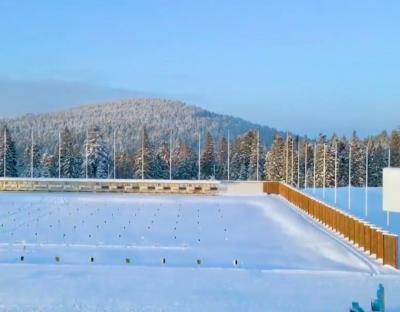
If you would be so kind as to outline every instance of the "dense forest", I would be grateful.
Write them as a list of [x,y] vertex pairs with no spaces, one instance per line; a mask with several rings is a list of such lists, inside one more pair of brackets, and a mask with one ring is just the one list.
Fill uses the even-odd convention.
[[73,135],[73,143],[83,151],[83,147],[86,132],[94,127],[98,127],[108,148],[112,148],[114,131],[116,135],[116,145],[118,150],[130,154],[139,148],[141,137],[141,128],[145,126],[150,140],[153,144],[158,145],[171,139],[174,146],[178,144],[180,140],[192,148],[196,148],[199,132],[203,137],[208,130],[213,138],[227,137],[229,131],[232,139],[252,129],[259,131],[261,145],[268,147],[271,145],[274,135],[279,133],[276,129],[251,123],[242,119],[210,112],[195,106],[188,105],[181,102],[149,98],[147,99],[134,99],[90,105],[85,105],[60,112],[33,115],[31,114],[16,118],[0,119],[0,128],[7,126],[15,140],[17,153],[22,153],[31,140],[31,132],[33,128],[35,141],[42,152],[53,150],[58,141],[59,132],[68,127]]
[[16,150],[16,144],[11,132],[6,126],[0,131],[0,176],[11,177],[24,177],[97,178],[101,179],[108,178],[126,179],[128,178],[159,179],[217,179],[224,180],[228,179],[228,154],[230,158],[229,179],[245,180],[261,178],[264,151],[259,142],[259,133],[255,130],[251,130],[237,137],[229,143],[225,137],[213,138],[210,132],[200,137],[199,149],[194,149],[182,140],[173,145],[171,140],[156,144],[150,140],[146,127],[142,127],[139,132],[140,140],[138,148],[130,153],[117,149],[114,143],[111,148],[105,139],[100,127],[93,127],[86,132],[82,150],[77,144],[73,134],[69,128],[65,127],[60,133],[58,143],[50,150],[45,150],[34,141],[33,133],[31,133],[31,141],[20,154]]
[[320,188],[324,185],[328,187],[339,186],[346,186],[350,184],[357,187],[365,186],[367,182],[369,186],[382,186],[382,170],[386,167],[400,167],[400,129],[395,129],[390,134],[383,132],[378,135],[364,139],[360,139],[355,132],[350,138],[334,136],[328,138],[322,134],[315,140],[290,136],[275,136],[271,149],[266,154],[264,170],[264,175],[267,180],[282,181],[300,187],[315,186]]
[[387,166],[400,167],[400,130],[396,129],[390,134],[384,132],[366,139],[360,139],[355,132],[350,138],[334,136],[328,138],[322,134],[315,139],[284,134],[268,127],[261,127],[237,118],[210,113],[199,108],[165,100],[146,99],[125,101],[100,105],[85,106],[59,113],[28,115],[18,118],[0,120],[0,176],[21,177],[101,178],[188,179],[251,180],[261,179],[283,181],[301,187],[314,185],[331,187],[335,185],[335,173],[337,186],[349,185],[349,180],[353,186],[364,186],[367,180],[370,186],[382,186],[382,169]]

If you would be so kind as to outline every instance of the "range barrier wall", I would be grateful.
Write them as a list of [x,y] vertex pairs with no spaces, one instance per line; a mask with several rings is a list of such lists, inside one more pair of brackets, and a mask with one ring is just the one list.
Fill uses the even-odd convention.
[[218,182],[198,181],[179,181],[175,180],[169,181],[143,180],[121,180],[67,179],[33,179],[11,178],[0,178],[0,191],[31,191],[52,192],[88,192],[111,193],[151,193],[174,194],[194,194],[213,195],[217,194],[220,189],[220,185]]
[[397,235],[389,233],[370,224],[322,202],[284,183],[278,182],[265,182],[263,186],[264,192],[268,194],[277,194],[283,197],[288,201],[311,217],[315,219],[330,229],[340,234],[350,242],[377,259],[382,260],[384,264],[399,268],[398,255],[398,239]]

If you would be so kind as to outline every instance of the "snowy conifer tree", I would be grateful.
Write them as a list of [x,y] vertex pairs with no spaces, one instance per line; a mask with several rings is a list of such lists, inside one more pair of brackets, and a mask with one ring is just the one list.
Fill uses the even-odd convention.
[[[141,143],[139,149],[133,154],[132,161],[132,165],[133,171],[135,178],[139,178],[149,179],[154,178],[156,174],[155,172],[156,170],[154,161],[155,161],[154,151],[149,141],[147,131],[145,127],[142,127],[141,136]],[[143,161],[142,159],[143,156]]]
[[214,177],[215,161],[214,150],[213,141],[210,133],[208,132],[207,132],[205,137],[205,141],[203,147],[200,160],[201,166],[201,175],[203,179],[210,179]]
[[387,163],[386,159],[387,157],[384,146],[382,144],[378,139],[374,139],[369,141],[368,146],[368,185],[376,187],[377,186],[382,186],[382,176],[383,172],[382,171],[384,167],[385,167]]
[[335,183],[335,159],[336,147],[338,146],[339,142],[339,140],[335,133],[329,142],[327,142],[326,151],[326,187],[334,187]]
[[228,161],[228,147],[226,139],[223,137],[221,137],[218,142],[218,143],[215,160],[216,166],[216,179],[221,180],[227,180],[227,176],[228,172],[227,173]]
[[266,178],[266,180],[271,181],[285,181],[286,175],[285,165],[286,159],[286,153],[285,140],[281,136],[277,135],[274,138],[273,143],[270,150],[266,155],[264,170],[264,174]]
[[173,167],[172,165],[173,172],[172,170],[173,179],[178,179],[191,180],[197,178],[197,158],[195,154],[185,143],[179,142],[178,148],[174,150],[173,155],[172,161]]
[[87,162],[88,176],[90,178],[96,178],[103,179],[108,177],[109,169],[109,155],[107,147],[104,141],[101,133],[99,127],[95,127],[88,132],[87,140],[86,138],[85,143],[85,159],[83,163],[83,169],[86,170],[86,158]]
[[338,141],[338,174],[337,172],[338,185],[339,187],[343,187],[348,185],[349,175],[348,177],[349,169],[349,144],[346,138],[344,137],[339,140]]
[[391,134],[390,144],[391,154],[391,159],[390,161],[391,167],[400,167],[400,129],[395,129],[397,130],[393,130]]
[[10,132],[6,126],[5,126],[0,133],[0,177],[14,177],[18,176],[17,167],[17,158],[15,146],[15,143],[12,138]]
[[127,155],[123,152],[117,152],[116,155],[116,178],[119,179],[127,179],[132,178],[131,165],[130,167],[129,161]]
[[[325,135],[320,134],[320,135],[316,143],[316,172],[315,176],[316,184],[317,187],[323,187],[324,177],[324,146],[326,143],[326,139]],[[325,160],[326,162],[326,157]]]
[[351,176],[352,186],[356,186],[359,187],[364,185],[365,181],[365,148],[362,143],[357,136],[356,132],[354,132],[352,138],[350,142],[351,150]]
[[[33,156],[32,153],[32,147],[31,145],[26,147],[23,154],[21,168],[22,175],[25,177],[31,177],[33,174],[33,178],[40,177],[41,173],[41,157],[38,146],[35,143],[33,146]],[[33,172],[30,171],[33,169]]]
[[170,158],[170,152],[169,147],[167,143],[163,142],[159,147],[155,162],[155,176],[153,177],[160,179],[169,179]]
[[61,170],[61,178],[76,178],[80,176],[80,172],[79,168],[81,168],[80,162],[81,162],[79,154],[74,147],[72,135],[68,127],[65,127],[61,134],[60,158]]
[[47,152],[46,152],[42,155],[41,160],[41,165],[42,171],[41,176],[47,178],[52,178],[58,176],[58,171],[55,157]]
[[[261,176],[260,167],[260,163],[259,159],[261,152],[261,148],[259,143],[259,139],[257,131],[251,131],[249,134],[249,144],[250,142],[249,150],[250,148],[249,155],[249,163],[247,171],[247,176],[249,180],[257,180],[257,167],[259,171],[258,174],[259,179]],[[257,162],[258,160],[258,164],[257,166]]]

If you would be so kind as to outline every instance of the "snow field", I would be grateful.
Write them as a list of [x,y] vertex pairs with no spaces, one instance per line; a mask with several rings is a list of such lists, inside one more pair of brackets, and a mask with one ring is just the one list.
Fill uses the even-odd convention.
[[312,227],[290,210],[282,211],[282,204],[278,199],[265,196],[261,197],[205,197],[175,196],[144,196],[85,194],[14,194],[10,193],[2,197],[0,204],[4,208],[0,218],[0,263],[24,263],[48,264],[58,262],[65,264],[90,264],[116,265],[127,264],[149,266],[166,265],[180,267],[192,267],[199,266],[228,268],[236,266],[244,268],[270,269],[274,268],[355,270],[366,271],[368,267],[348,251],[318,230]]
[[306,217],[277,196],[154,196],[122,194],[54,193],[1,193],[0,201],[0,310],[8,311],[233,311],[346,311],[354,299],[367,306],[380,282],[386,287],[388,312],[397,311],[400,306],[400,273],[388,267],[384,267],[314,221]]

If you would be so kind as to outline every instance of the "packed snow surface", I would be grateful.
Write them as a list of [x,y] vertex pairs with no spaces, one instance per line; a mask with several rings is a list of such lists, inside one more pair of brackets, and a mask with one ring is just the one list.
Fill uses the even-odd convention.
[[400,274],[395,270],[381,265],[305,216],[276,196],[177,196],[112,194],[40,193],[0,193],[0,310],[11,311],[255,311],[346,311],[354,299],[367,307],[380,281],[386,286],[388,312],[400,309]]

